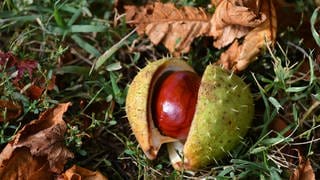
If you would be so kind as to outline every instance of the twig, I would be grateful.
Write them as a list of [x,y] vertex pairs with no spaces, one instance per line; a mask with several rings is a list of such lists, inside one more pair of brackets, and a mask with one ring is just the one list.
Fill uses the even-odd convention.
[[320,105],[320,101],[315,101],[312,105],[304,114],[302,118],[299,123],[299,126],[301,126],[304,122],[316,108]]

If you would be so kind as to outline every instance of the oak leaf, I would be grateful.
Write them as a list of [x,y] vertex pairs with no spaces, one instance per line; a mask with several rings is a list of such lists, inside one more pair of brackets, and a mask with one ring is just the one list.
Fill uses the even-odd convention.
[[35,177],[45,177],[43,176],[51,177],[55,174],[61,173],[67,160],[73,157],[73,154],[64,146],[64,134],[66,130],[66,125],[62,117],[64,113],[67,109],[70,103],[56,105],[57,106],[42,113],[37,120],[33,120],[19,131],[11,142],[9,142],[0,154],[0,179],[45,179],[43,178],[32,178]]
[[139,35],[147,34],[152,43],[156,45],[162,42],[169,51],[175,55],[180,55],[181,53],[185,53],[190,50],[190,46],[192,42],[196,37],[203,36],[207,35],[210,29],[209,17],[206,13],[204,9],[186,6],[182,7],[178,9],[174,4],[170,3],[163,4],[158,2],[152,4],[148,4],[144,6],[140,7],[129,5],[131,6],[125,6],[127,23],[137,26],[137,31]]
[[58,177],[58,180],[107,180],[107,178],[102,174],[98,171],[93,171],[74,165],[72,167],[67,170],[62,174]]

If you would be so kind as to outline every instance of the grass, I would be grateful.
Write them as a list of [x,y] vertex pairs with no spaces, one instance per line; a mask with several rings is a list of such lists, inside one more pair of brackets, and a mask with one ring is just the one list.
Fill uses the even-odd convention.
[[[114,1],[90,0],[68,1],[26,1],[4,0],[0,5],[0,50],[13,52],[19,58],[36,60],[39,64],[32,75],[25,74],[21,82],[23,86],[18,89],[12,82],[12,69],[0,67],[0,99],[22,103],[23,113],[17,120],[0,124],[0,143],[1,149],[23,125],[36,118],[40,112],[60,102],[72,102],[73,105],[67,113],[65,119],[68,124],[68,131],[65,138],[66,144],[75,154],[75,158],[67,164],[70,166],[75,163],[88,168],[99,170],[111,179],[156,179],[160,178],[173,179],[195,179],[200,177],[210,179],[289,179],[289,171],[297,166],[297,154],[289,151],[289,149],[299,149],[301,153],[310,159],[317,176],[320,172],[319,138],[319,104],[320,100],[319,67],[316,53],[305,47],[301,37],[290,28],[282,29],[279,33],[278,43],[274,50],[270,49],[264,54],[241,75],[250,85],[255,98],[256,112],[254,123],[247,136],[236,149],[232,151],[228,157],[197,173],[174,171],[168,159],[165,147],[161,149],[159,157],[154,161],[148,160],[139,147],[129,127],[124,110],[125,99],[128,86],[140,68],[144,67],[148,60],[152,60],[167,56],[167,51],[161,46],[154,47],[145,37],[139,37],[126,23],[122,11],[113,9]],[[204,47],[204,44],[211,44],[212,39],[200,38],[193,43],[193,48],[190,53],[185,55],[198,72],[202,72],[206,65],[222,53],[211,47]],[[29,85],[36,82],[35,78],[44,79],[44,84],[48,85],[54,76],[56,80],[56,85],[52,90],[47,87],[39,99],[30,99],[23,89],[27,90]],[[296,0],[295,8],[306,16],[315,8],[311,0],[306,3]],[[209,1],[179,0],[174,2],[181,5],[206,6]],[[288,126],[279,131],[270,128],[275,119],[284,119]],[[316,10],[312,20],[314,38],[319,41],[316,31]]]

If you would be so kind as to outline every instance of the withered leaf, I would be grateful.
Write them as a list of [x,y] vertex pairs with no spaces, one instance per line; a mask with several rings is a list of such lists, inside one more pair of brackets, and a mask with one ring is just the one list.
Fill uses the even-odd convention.
[[185,6],[178,9],[174,4],[170,3],[164,4],[157,2],[153,4],[148,4],[144,6],[140,7],[134,6],[125,6],[127,23],[137,26],[137,31],[140,35],[143,34],[147,34],[152,43],[156,45],[162,42],[169,51],[175,55],[180,55],[181,53],[185,53],[190,50],[190,46],[192,42],[196,37],[203,36],[207,35],[210,29],[210,25],[209,20],[210,18],[202,8],[198,8]]
[[299,157],[299,164],[297,168],[295,169],[290,178],[290,180],[315,180],[315,175],[309,159],[305,160],[300,154],[301,153],[298,153]]
[[[18,132],[13,141],[9,142],[0,155],[0,179],[8,179],[6,177],[18,177],[22,179],[28,179],[34,175],[33,173],[37,173],[41,176],[45,172],[48,176],[57,173],[61,173],[67,160],[73,157],[73,154],[64,146],[64,134],[66,130],[66,125],[62,117],[64,113],[67,109],[70,103],[56,105],[57,106],[42,113],[37,120],[32,121],[26,125]],[[23,159],[24,157],[27,161],[17,161],[17,159]],[[33,168],[31,172],[29,166]]]
[[49,171],[49,164],[46,160],[45,158],[32,156],[28,149],[26,148],[18,148],[10,155],[12,156],[6,163],[6,167],[0,167],[0,179],[12,180],[21,179],[53,179],[53,173]]
[[17,75],[14,79],[15,82],[17,82],[22,79],[23,75],[27,72],[29,75],[29,77],[32,77],[32,74],[37,67],[38,62],[37,62],[34,60],[29,60],[27,59],[21,60],[15,56],[10,52],[5,53],[1,51],[0,52],[0,69],[8,69],[12,67],[16,70],[18,74]]
[[[202,8],[188,7],[177,8],[171,3],[163,4],[158,2],[141,7],[131,6],[125,6],[127,22],[137,26],[137,31],[140,35],[147,34],[152,43],[156,44],[163,43],[168,50],[176,56],[189,51],[190,45],[195,38],[201,36],[211,36],[215,39],[213,45],[219,49],[232,44],[226,52],[222,53],[218,63],[227,69],[232,69],[236,71],[241,71],[245,69],[249,63],[253,61],[264,47],[268,44],[273,45],[275,39],[277,26],[275,9],[272,0],[230,0],[226,1],[218,0],[211,0],[211,3],[217,8],[211,18]],[[239,39],[244,37],[243,42]]]
[[237,71],[242,71],[247,67],[249,63],[253,61],[264,47],[268,44],[271,46],[274,44],[276,36],[277,25],[276,14],[274,6],[272,0],[264,0],[259,2],[263,3],[257,7],[266,18],[263,22],[248,32],[244,39],[241,45],[238,40],[234,41],[230,48],[222,54],[218,63],[223,65],[223,67]]
[[22,113],[22,109],[21,105],[15,102],[6,100],[0,100],[0,122],[5,121],[9,121],[18,118]]
[[74,165],[72,167],[67,170],[62,174],[58,177],[58,180],[107,180],[107,178],[102,174],[98,171],[93,171]]
[[264,14],[260,13],[256,13],[251,9],[250,9],[248,4],[242,1],[236,0],[230,1],[222,1],[216,2],[217,6],[215,12],[212,17],[210,21],[211,23],[211,27],[209,35],[214,37],[215,41],[214,42],[214,46],[219,49],[228,45],[234,41],[234,40],[242,37],[249,33],[249,31],[256,27],[264,22],[266,18]]

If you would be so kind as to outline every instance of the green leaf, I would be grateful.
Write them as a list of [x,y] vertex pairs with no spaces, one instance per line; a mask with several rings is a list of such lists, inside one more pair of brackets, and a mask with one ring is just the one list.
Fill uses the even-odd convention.
[[284,142],[289,142],[294,140],[291,138],[277,137],[275,138],[271,138],[265,139],[261,141],[261,144],[263,144],[267,146],[271,146]]
[[123,38],[117,43],[112,46],[111,48],[106,51],[105,52],[103,55],[98,58],[94,64],[93,64],[91,72],[94,68],[96,70],[102,66],[118,49],[124,45],[126,41],[125,40],[131,36],[135,31],[134,29],[133,31],[132,31]]
[[102,32],[106,31],[107,27],[102,25],[73,25],[71,26],[70,27],[70,32],[77,33],[81,32],[85,33],[96,32]]
[[294,93],[303,91],[309,87],[307,86],[303,86],[301,87],[290,87],[285,90],[287,92],[294,92]]
[[251,150],[250,149],[250,154],[255,154],[259,153],[268,149],[267,147],[263,146],[255,148]]
[[277,110],[277,111],[282,108],[283,108],[279,102],[273,97],[269,97],[268,99],[270,103],[271,101],[271,103]]
[[64,20],[60,15],[59,10],[56,8],[54,8],[54,13],[53,11],[54,18],[56,22],[58,25],[59,26],[62,28],[66,28],[66,24]]
[[312,34],[318,46],[320,46],[320,36],[315,28],[315,24],[317,20],[318,14],[319,9],[320,11],[320,7],[319,7],[315,9],[312,15],[310,20],[311,22],[311,28]]
[[120,62],[116,62],[116,63],[109,64],[106,68],[107,71],[116,71],[121,69],[122,67]]
[[88,67],[78,66],[63,66],[57,70],[56,73],[59,74],[67,74],[65,73],[75,74],[88,75],[90,69]]
[[99,51],[93,46],[87,42],[85,41],[77,35],[75,34],[70,37],[82,48],[89,53],[95,56],[95,57],[99,57],[101,55]]
[[73,14],[71,18],[68,22],[68,26],[70,26],[74,24],[74,23],[78,18],[81,14],[82,10],[81,9],[77,9]]

